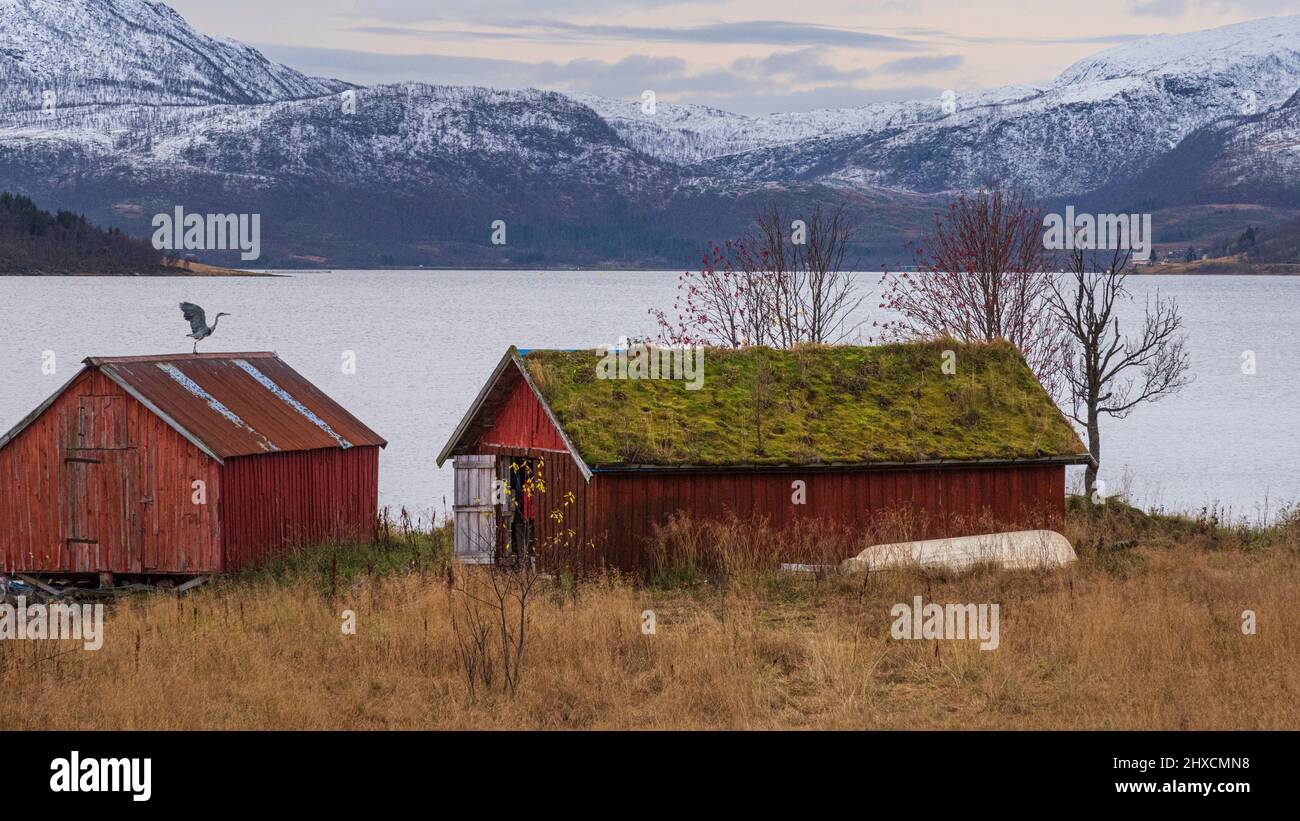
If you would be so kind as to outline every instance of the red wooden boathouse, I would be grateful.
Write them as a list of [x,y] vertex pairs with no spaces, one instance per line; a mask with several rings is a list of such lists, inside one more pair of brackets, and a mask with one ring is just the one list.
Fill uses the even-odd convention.
[[[1076,434],[1010,344],[969,345],[949,341],[914,345],[821,347],[790,351],[764,349],[704,350],[704,380],[697,391],[670,379],[606,379],[597,375],[602,351],[508,351],[439,455],[438,464],[455,457],[455,552],[466,562],[489,562],[524,546],[567,544],[588,561],[632,571],[648,569],[647,538],[675,511],[699,519],[733,514],[781,529],[807,517],[858,529],[902,512],[918,523],[913,539],[968,535],[975,526],[1010,529],[1057,527],[1065,511],[1065,466],[1090,459]],[[520,477],[537,469],[544,476],[544,493],[521,494]],[[956,373],[941,368],[945,354],[955,354]],[[802,502],[794,503],[796,482],[802,483]]]
[[378,452],[386,442],[272,353],[262,352],[87,358],[81,371],[0,440],[0,570],[38,574],[106,573],[152,575],[224,573],[256,565],[290,548],[334,537],[372,538],[378,503]]

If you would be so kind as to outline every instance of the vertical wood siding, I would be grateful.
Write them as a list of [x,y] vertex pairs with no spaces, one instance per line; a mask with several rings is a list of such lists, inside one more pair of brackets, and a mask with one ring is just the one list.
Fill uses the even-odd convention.
[[[220,567],[220,466],[98,372],[90,370],[77,379],[49,408],[0,452],[0,564],[6,572],[208,573]],[[193,503],[194,481],[206,482],[206,505]]]
[[[539,557],[545,567],[586,572],[611,567],[633,572],[648,569],[646,542],[657,526],[679,511],[698,519],[724,518],[733,513],[742,520],[764,519],[769,527],[779,530],[811,517],[843,527],[879,529],[892,524],[906,525],[910,538],[936,538],[1005,529],[1058,528],[1064,516],[1065,467],[1058,465],[861,470],[717,471],[621,474],[597,472],[587,483],[542,406],[522,380],[496,412],[472,449],[476,454],[545,460],[546,493],[539,500],[536,520]],[[793,481],[806,482],[806,505],[792,504]]]
[[[655,528],[677,510],[697,519],[725,518],[732,513],[742,520],[764,519],[768,527],[779,530],[811,517],[846,527],[867,528],[906,527],[910,538],[939,538],[994,530],[1059,528],[1064,517],[1065,481],[1063,466],[1029,465],[1002,467],[954,467],[893,470],[596,474],[585,496],[586,536],[599,546],[598,554],[612,566],[627,570],[645,570],[648,565],[646,543]],[[792,502],[793,481],[806,482],[806,503],[798,506]]]
[[562,438],[527,383],[520,379],[511,394],[494,415],[492,423],[479,438],[482,443],[491,445],[563,452],[567,450]]
[[329,540],[356,539],[367,541],[373,538],[378,510],[378,446],[361,446],[345,450],[332,448],[231,458],[225,462],[222,478],[223,501],[221,526],[224,540],[224,571],[233,571],[260,564],[297,547]]
[[[586,573],[610,567],[633,573],[649,568],[647,542],[655,528],[677,511],[698,519],[722,519],[733,513],[742,520],[765,519],[769,528],[782,529],[812,517],[844,527],[874,528],[905,527],[910,538],[939,538],[994,530],[1059,528],[1064,517],[1065,480],[1063,467],[1050,465],[821,472],[596,474],[588,484],[568,454],[484,445],[482,451],[502,457],[545,459],[546,492],[539,500],[536,514],[539,557],[545,568]],[[796,505],[791,501],[794,480],[806,482],[806,504]],[[784,559],[795,562],[804,558],[792,555]]]

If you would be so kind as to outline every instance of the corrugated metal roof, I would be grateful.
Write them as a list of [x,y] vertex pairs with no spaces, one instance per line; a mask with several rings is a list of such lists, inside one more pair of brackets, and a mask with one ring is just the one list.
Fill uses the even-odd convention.
[[86,358],[85,365],[99,370],[218,461],[233,457],[266,453],[387,444],[385,440],[345,410],[271,352],[246,352]]

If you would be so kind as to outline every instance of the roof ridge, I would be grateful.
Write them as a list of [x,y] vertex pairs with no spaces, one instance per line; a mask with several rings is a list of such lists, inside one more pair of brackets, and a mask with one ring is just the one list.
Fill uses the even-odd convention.
[[89,356],[82,360],[83,364],[95,367],[106,364],[151,362],[160,361],[197,361],[242,358],[278,358],[278,354],[272,351],[251,351],[247,352],[222,352],[158,354],[123,356]]
[[532,354],[551,354],[599,352],[603,347],[618,350],[647,346],[659,349],[696,348],[727,353],[761,350],[782,355],[796,355],[802,352],[853,349],[872,350],[892,348],[931,349],[941,347],[980,348],[1016,347],[1006,339],[960,339],[952,337],[938,336],[937,337],[905,340],[884,340],[868,344],[844,343],[799,343],[791,347],[782,347],[771,345],[755,345],[735,346],[723,344],[689,344],[644,340],[628,340],[622,348],[619,343],[603,343],[582,347],[526,348],[511,347],[518,355],[525,358]]

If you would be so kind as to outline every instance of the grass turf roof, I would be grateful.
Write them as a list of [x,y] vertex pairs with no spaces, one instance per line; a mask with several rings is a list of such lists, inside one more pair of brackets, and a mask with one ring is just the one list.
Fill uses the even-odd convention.
[[[595,351],[531,350],[523,357],[527,371],[585,462],[592,466],[645,465],[799,465],[992,459],[1001,460],[1078,456],[1086,451],[1076,434],[1010,343],[979,344],[941,341],[873,346],[810,346],[792,350],[706,348],[704,383],[700,390],[687,390],[682,380],[598,379],[595,371],[602,354]],[[943,351],[956,352],[956,375],[941,373]]]

